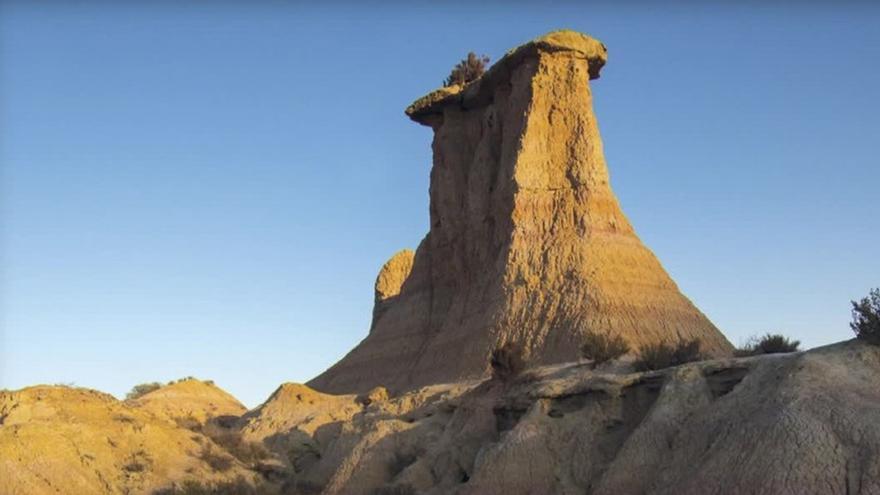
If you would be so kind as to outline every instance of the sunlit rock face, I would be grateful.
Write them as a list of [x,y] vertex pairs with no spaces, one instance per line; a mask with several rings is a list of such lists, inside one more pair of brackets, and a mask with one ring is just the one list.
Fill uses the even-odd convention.
[[380,384],[395,393],[423,385],[480,377],[487,373],[490,352],[500,344],[513,341],[524,345],[535,365],[576,360],[583,334],[588,331],[619,334],[634,348],[649,343],[698,338],[706,354],[727,355],[732,347],[715,326],[682,294],[651,251],[639,240],[613,193],[592,102],[590,80],[597,79],[607,57],[605,45],[587,36],[569,31],[553,32],[510,51],[479,79],[470,84],[437,90],[416,101],[405,111],[411,119],[434,130],[430,196],[430,230],[414,254],[401,252],[384,267],[377,281],[377,305],[369,335],[342,360],[309,383],[318,390],[335,393],[363,392]]

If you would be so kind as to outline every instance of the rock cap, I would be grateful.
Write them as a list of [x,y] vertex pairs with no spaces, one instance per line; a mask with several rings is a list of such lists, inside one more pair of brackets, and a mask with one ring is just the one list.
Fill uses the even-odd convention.
[[571,56],[588,60],[590,79],[598,79],[600,71],[607,61],[607,49],[603,43],[587,35],[571,30],[558,30],[546,34],[510,50],[479,78],[472,82],[464,85],[455,85],[439,88],[414,101],[405,111],[406,115],[416,122],[426,125],[431,125],[432,116],[442,114],[442,108],[447,105],[460,105],[466,108],[477,107],[491,100],[492,89],[499,81],[507,80],[512,69],[522,62],[525,58],[536,55],[540,52],[550,53],[557,52],[570,52]]

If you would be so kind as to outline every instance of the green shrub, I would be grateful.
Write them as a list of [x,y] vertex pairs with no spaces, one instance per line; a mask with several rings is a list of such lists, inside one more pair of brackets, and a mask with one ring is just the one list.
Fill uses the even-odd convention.
[[521,345],[511,343],[507,343],[495,349],[492,353],[490,362],[493,379],[504,381],[510,380],[521,374],[526,368],[525,352]]
[[131,400],[139,398],[148,393],[152,392],[161,388],[163,385],[157,382],[150,383],[139,384],[133,387],[131,391],[126,395],[126,400]]
[[851,329],[853,330],[858,338],[874,345],[880,345],[880,288],[875,288],[870,291],[868,296],[857,302],[852,300],[852,314],[853,320],[850,324]]
[[485,56],[477,56],[474,52],[470,52],[465,59],[455,65],[447,79],[442,84],[446,87],[454,85],[464,85],[477,79],[484,73],[489,62],[489,57]]
[[783,353],[798,352],[801,341],[796,340],[792,340],[780,334],[771,334],[769,333],[759,338],[753,337],[742,347],[735,351],[734,355],[740,357],[751,356],[765,354]]
[[587,332],[584,337],[584,342],[580,349],[581,355],[583,358],[591,361],[591,367],[593,368],[606,362],[616,359],[629,352],[629,346],[623,338],[618,335],[602,334],[591,332]]
[[664,342],[646,345],[640,348],[638,359],[634,362],[634,366],[637,371],[645,371],[662,369],[687,363],[702,360],[703,357],[700,351],[700,342],[696,339],[689,340],[681,340],[675,345]]

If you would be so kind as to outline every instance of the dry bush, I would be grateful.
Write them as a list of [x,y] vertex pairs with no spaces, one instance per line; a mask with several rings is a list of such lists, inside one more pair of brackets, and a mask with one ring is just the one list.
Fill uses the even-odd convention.
[[659,343],[644,345],[639,351],[639,358],[634,362],[634,366],[637,371],[645,371],[662,369],[682,364],[701,360],[703,357],[700,351],[700,342],[696,339],[689,340],[680,340],[677,344]]
[[179,427],[193,431],[200,432],[202,427],[202,425],[200,421],[191,415],[186,417],[180,417],[174,418],[174,421],[178,427]]
[[462,85],[469,83],[479,78],[484,73],[489,62],[489,57],[485,55],[477,56],[474,52],[470,52],[465,59],[455,65],[447,79],[443,82],[443,86]]
[[580,349],[581,355],[584,359],[591,360],[591,367],[593,368],[606,362],[616,359],[629,352],[629,346],[623,338],[618,335],[602,334],[591,332],[587,332],[584,337],[584,342]]
[[734,355],[738,357],[754,356],[764,354],[783,353],[798,352],[801,341],[796,340],[792,340],[780,334],[771,334],[769,333],[759,338],[755,337],[752,338],[742,347],[734,351]]
[[215,471],[224,472],[232,468],[234,460],[230,455],[223,452],[218,452],[213,449],[212,445],[208,444],[202,451],[199,457]]
[[128,462],[121,468],[128,473],[140,473],[149,470],[153,462],[151,457],[145,450],[139,450],[131,455]]
[[260,443],[246,441],[239,430],[234,428],[234,423],[227,424],[227,417],[223,416],[209,419],[204,425],[193,417],[175,418],[176,424],[180,427],[202,434],[211,439],[213,443],[222,448],[225,453],[213,451],[210,443],[202,453],[202,459],[211,464],[213,468],[223,471],[227,469],[223,467],[227,462],[231,468],[232,458],[233,458],[253,468],[261,461],[271,457],[269,450]]
[[507,381],[516,377],[522,373],[526,367],[525,352],[521,345],[510,343],[506,343],[492,352],[490,363],[492,371],[492,378],[498,380]]
[[141,472],[145,471],[148,467],[146,463],[136,460],[132,460],[123,466],[123,470],[130,473],[134,473]]
[[372,495],[416,495],[417,493],[415,489],[411,485],[407,484],[401,484],[399,485],[395,485],[385,486],[375,489],[372,493]]
[[277,493],[277,491],[272,489],[264,484],[253,485],[247,482],[243,477],[239,476],[233,481],[214,483],[207,483],[195,480],[187,480],[178,485],[154,491],[152,495],[267,495]]
[[880,345],[880,288],[875,288],[870,291],[868,296],[858,301],[852,301],[852,314],[853,320],[850,324],[851,329],[853,330],[858,338],[874,345]]
[[251,466],[271,456],[270,452],[260,443],[246,441],[238,430],[224,427],[212,420],[209,421],[198,430],[231,455],[243,463]]
[[163,386],[157,382],[153,382],[151,383],[146,383],[135,385],[130,392],[126,395],[126,400],[132,400],[141,397],[146,394],[159,389]]

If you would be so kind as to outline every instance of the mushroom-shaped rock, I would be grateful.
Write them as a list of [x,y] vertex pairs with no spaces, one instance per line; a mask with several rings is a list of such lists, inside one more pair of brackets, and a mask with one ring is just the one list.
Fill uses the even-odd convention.
[[334,393],[362,393],[382,384],[395,394],[425,385],[485,377],[491,352],[505,341],[522,347],[535,365],[576,360],[586,332],[617,334],[633,348],[696,338],[707,355],[728,355],[733,347],[710,321],[680,291],[653,253],[639,239],[612,191],[596,116],[593,111],[591,84],[607,60],[607,51],[601,42],[580,33],[557,30],[509,51],[479,78],[463,86],[444,88],[419,99],[405,111],[415,121],[430,126],[434,134],[430,192],[430,230],[413,255],[400,260],[392,259],[380,275],[373,321],[368,336],[338,363],[308,383],[316,389]]
[[470,108],[491,103],[494,90],[498,84],[510,78],[511,72],[527,58],[536,58],[542,53],[566,52],[568,56],[587,61],[587,78],[598,79],[600,71],[607,61],[607,49],[603,43],[587,35],[569,30],[557,30],[532,40],[509,51],[480,77],[466,86],[454,85],[437,89],[416,100],[404,112],[416,122],[432,126],[445,106],[458,106]]

